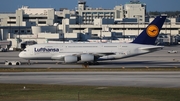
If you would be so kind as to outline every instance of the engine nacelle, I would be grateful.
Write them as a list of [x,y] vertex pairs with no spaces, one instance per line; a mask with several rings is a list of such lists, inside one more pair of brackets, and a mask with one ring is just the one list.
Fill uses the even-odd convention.
[[76,56],[68,55],[70,56],[65,56],[64,58],[64,62],[67,63],[72,63],[77,62],[77,57]]
[[84,62],[94,61],[94,55],[88,54],[82,54],[81,57],[81,61]]

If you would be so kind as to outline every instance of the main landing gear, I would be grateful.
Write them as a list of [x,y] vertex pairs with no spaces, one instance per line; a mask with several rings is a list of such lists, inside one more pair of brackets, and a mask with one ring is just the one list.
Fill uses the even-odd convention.
[[83,68],[88,68],[90,64],[91,65],[99,65],[99,63],[95,61],[93,62],[84,62],[82,65]]
[[89,64],[87,63],[83,63],[82,66],[84,68],[88,68],[89,66]]

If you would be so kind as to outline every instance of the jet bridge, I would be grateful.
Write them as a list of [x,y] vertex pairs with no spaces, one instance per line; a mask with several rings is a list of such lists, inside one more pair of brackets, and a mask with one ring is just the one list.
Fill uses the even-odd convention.
[[0,41],[0,52],[4,52],[8,51],[12,44],[11,41]]
[[23,41],[25,42],[21,42],[20,45],[21,50],[23,50],[27,47],[31,45],[37,44],[37,42],[35,41]]

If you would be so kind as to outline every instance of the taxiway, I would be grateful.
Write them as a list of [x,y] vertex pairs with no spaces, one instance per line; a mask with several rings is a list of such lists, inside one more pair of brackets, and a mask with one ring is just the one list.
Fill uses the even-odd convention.
[[176,87],[179,88],[180,86],[180,72],[18,72],[16,73],[0,73],[0,83],[4,83],[23,84],[50,84],[69,85],[78,85],[97,86],[120,86],[139,87],[149,87],[176,88]]

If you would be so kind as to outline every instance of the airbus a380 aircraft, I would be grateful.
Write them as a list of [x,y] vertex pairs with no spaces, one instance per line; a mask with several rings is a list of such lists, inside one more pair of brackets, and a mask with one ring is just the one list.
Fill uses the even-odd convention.
[[85,63],[92,63],[94,64],[98,62],[96,61],[108,60],[112,60],[125,58],[144,54],[156,51],[163,48],[163,46],[156,46],[154,45],[158,35],[165,21],[166,17],[167,16],[157,16],[143,31],[133,42],[129,43],[53,43],[55,44],[50,43],[38,44],[30,46],[25,49],[21,52],[20,51],[19,57],[24,59],[31,60],[57,60],[62,61],[66,63],[80,63],[78,62]]

